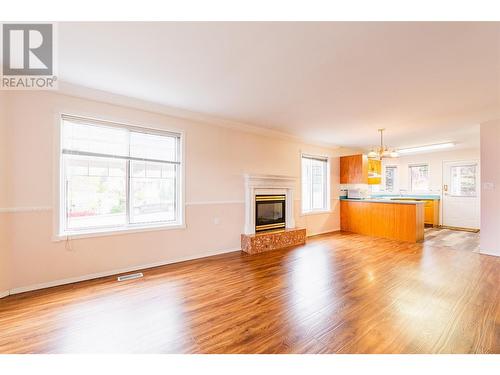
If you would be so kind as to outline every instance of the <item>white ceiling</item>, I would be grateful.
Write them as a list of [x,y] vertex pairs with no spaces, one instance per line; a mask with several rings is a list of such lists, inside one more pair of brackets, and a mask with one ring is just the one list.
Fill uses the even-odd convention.
[[386,140],[391,146],[400,147],[454,141],[463,147],[477,144],[479,122],[500,116],[500,23],[343,23],[339,22],[309,23],[234,23],[60,23],[59,28],[59,77],[63,81],[165,105],[189,110],[292,134],[308,140],[342,146],[367,147],[378,143],[377,127],[386,127]]

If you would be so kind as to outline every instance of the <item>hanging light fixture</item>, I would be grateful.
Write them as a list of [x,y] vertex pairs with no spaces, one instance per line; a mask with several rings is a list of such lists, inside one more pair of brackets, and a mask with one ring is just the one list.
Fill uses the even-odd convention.
[[382,128],[383,129],[378,129],[378,130],[380,134],[380,146],[376,148],[372,148],[368,154],[368,158],[374,159],[391,158],[395,158],[399,157],[399,156],[398,152],[394,149],[390,150],[388,146],[384,146],[383,137],[383,132],[386,130]]

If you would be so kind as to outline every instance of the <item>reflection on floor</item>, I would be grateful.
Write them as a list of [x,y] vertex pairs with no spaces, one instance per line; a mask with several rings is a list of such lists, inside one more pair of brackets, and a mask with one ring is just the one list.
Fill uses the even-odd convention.
[[500,309],[500,258],[419,243],[408,243],[347,233],[334,233],[307,239],[306,245],[252,255],[236,252],[144,270],[142,279],[117,282],[114,276],[6,297],[0,300],[0,353],[389,353],[500,353],[499,317]]
[[440,228],[425,228],[425,245],[450,248],[456,250],[469,251],[479,253],[479,244],[480,234],[478,233]]

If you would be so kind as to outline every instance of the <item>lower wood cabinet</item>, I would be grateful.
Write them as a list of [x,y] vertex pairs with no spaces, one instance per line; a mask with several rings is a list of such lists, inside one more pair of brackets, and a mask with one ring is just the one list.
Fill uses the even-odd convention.
[[410,242],[418,242],[423,240],[424,236],[424,204],[413,204],[352,201],[340,200],[341,230],[345,231],[378,237],[393,239]]
[[431,225],[435,227],[439,225],[439,209],[440,205],[439,200],[425,200],[424,213],[424,220],[425,224]]
[[424,207],[424,222],[426,225],[430,225],[434,227],[439,226],[439,220],[440,216],[439,212],[440,208],[440,200],[423,199],[415,198],[398,198],[398,200],[404,200],[421,201],[425,202]]

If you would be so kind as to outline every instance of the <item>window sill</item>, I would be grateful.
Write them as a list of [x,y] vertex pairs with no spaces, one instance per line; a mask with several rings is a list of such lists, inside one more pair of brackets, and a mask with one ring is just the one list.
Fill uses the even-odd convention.
[[125,228],[120,228],[112,229],[108,228],[101,230],[95,230],[68,232],[56,235],[52,238],[54,242],[64,241],[68,239],[90,238],[95,237],[102,237],[107,236],[128,234],[144,232],[166,230],[185,229],[187,225],[183,224],[160,224],[162,225],[148,226],[137,226]]
[[328,210],[321,210],[311,211],[303,212],[299,215],[302,216],[318,215],[323,214],[330,214],[334,211],[330,209],[326,209]]

